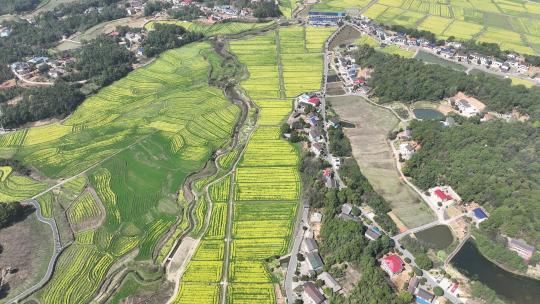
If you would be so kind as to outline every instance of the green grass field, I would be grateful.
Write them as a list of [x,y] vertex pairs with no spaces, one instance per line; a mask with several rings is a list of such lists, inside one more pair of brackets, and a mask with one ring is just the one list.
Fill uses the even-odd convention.
[[[540,3],[523,0],[458,0],[444,1],[422,0],[378,0],[362,14],[385,24],[396,24],[430,31],[442,38],[447,38],[451,36],[464,40],[473,38],[482,41],[499,43],[503,50],[511,50],[526,54],[540,54]],[[359,11],[366,8],[369,1],[349,1],[323,0],[322,2],[314,6],[312,10],[333,11],[344,11],[348,9],[355,9]]]
[[356,124],[357,128],[345,129],[345,134],[350,137],[353,150],[353,154],[360,167],[362,172],[373,186],[373,188],[389,202],[392,208],[392,212],[409,228],[416,227],[430,222],[435,219],[433,212],[426,204],[422,202],[420,197],[401,180],[397,170],[391,148],[387,142],[387,134],[396,127],[398,120],[390,111],[370,104],[360,97],[355,96],[335,97],[329,98],[329,102],[341,118]]

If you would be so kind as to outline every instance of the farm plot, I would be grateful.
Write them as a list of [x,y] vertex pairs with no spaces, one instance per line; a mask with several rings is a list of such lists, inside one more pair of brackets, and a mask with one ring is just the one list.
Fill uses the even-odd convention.
[[219,299],[220,285],[211,285],[207,283],[189,283],[182,283],[180,287],[179,293],[176,299],[171,303],[176,304],[215,304],[219,303]]
[[257,200],[266,201],[270,200],[272,201],[295,200],[299,198],[299,177],[296,167],[240,167],[237,171],[236,180],[235,199],[239,201],[252,201]]
[[229,285],[228,296],[228,303],[233,304],[247,304],[251,303],[266,304],[272,304],[276,302],[274,291],[274,286],[271,284],[258,284],[254,283],[240,284],[236,284],[232,283],[234,284]]
[[[46,189],[47,185],[44,183],[36,181],[28,177],[10,174],[3,173],[8,177],[2,177],[3,181],[0,181],[0,202],[20,201],[29,198],[38,193]],[[3,172],[8,172],[5,168]]]
[[240,62],[250,67],[249,71],[250,77],[246,80],[242,82],[242,87],[247,90],[249,95],[252,99],[267,98],[280,98],[281,92],[277,59],[276,40],[274,31],[266,34],[242,40],[234,41],[230,42],[231,51],[236,54]]
[[91,226],[98,224],[101,219],[104,215],[102,210],[98,203],[90,192],[86,192],[75,201],[70,207],[67,212],[67,217],[75,231],[78,231],[86,227]]
[[227,220],[227,204],[223,203],[215,203],[213,207],[211,219],[209,227],[207,232],[205,235],[205,239],[223,239],[225,236],[225,232]]
[[248,261],[235,261],[231,263],[229,271],[229,280],[234,283],[242,282],[251,283],[263,283],[272,282],[271,276],[266,267],[262,262]]
[[[210,65],[203,55],[213,51],[208,43],[197,43],[163,53],[154,63],[136,70],[88,99],[61,125],[70,126],[71,131],[60,137],[26,146],[23,141],[19,157],[25,162],[36,167],[49,176],[64,177],[81,171],[94,164],[99,164],[88,172],[88,186],[94,189],[105,210],[106,218],[92,233],[76,233],[76,242],[63,253],[51,280],[39,295],[42,303],[87,303],[100,285],[111,264],[133,250],[138,249],[137,261],[151,261],[160,254],[159,242],[177,219],[180,212],[176,194],[187,175],[202,168],[213,152],[230,140],[233,126],[239,115],[239,108],[228,101],[219,89],[208,86],[207,77]],[[68,211],[71,222],[80,222],[96,216],[84,194]],[[74,180],[61,191],[81,191],[87,183],[84,178]],[[217,261],[215,266],[206,267],[210,272],[220,270],[222,262]],[[198,218],[203,218],[206,204],[202,203]],[[202,273],[191,272],[192,280]],[[201,267],[210,261],[199,261]],[[113,157],[103,160],[114,153]]]
[[232,177],[228,176],[218,182],[211,185],[209,190],[210,192],[210,196],[213,202],[227,202],[229,199],[229,194],[230,188],[231,178]]
[[206,24],[198,22],[181,21],[175,20],[171,20],[169,21],[153,21],[149,22],[145,25],[145,29],[149,30],[153,29],[156,23],[165,24],[173,24],[178,25],[183,27],[189,31],[201,33],[207,36],[223,35],[232,34],[236,34],[252,30],[261,29],[268,27],[274,24],[274,21],[259,23],[228,22],[217,23],[211,24]]
[[[306,34],[306,28],[297,26],[279,30],[280,40],[279,50],[281,54],[282,74],[286,97],[291,98],[295,97],[304,92],[316,91],[320,89],[322,78],[322,66],[323,60],[321,52],[313,52],[313,44],[309,45],[311,50],[307,50]],[[326,30],[323,35],[329,32]]]

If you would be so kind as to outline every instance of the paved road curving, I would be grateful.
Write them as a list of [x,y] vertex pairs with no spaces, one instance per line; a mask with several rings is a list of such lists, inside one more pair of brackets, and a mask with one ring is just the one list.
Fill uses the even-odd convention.
[[45,274],[40,281],[33,286],[24,291],[6,302],[10,304],[13,303],[17,303],[21,300],[27,297],[44,286],[49,280],[54,270],[54,266],[57,258],[63,249],[60,241],[60,237],[58,229],[56,222],[53,218],[47,218],[43,217],[39,203],[36,199],[31,199],[22,203],[24,205],[32,205],[36,210],[36,216],[39,221],[49,225],[52,231],[54,240],[54,250],[48,265],[47,270]]

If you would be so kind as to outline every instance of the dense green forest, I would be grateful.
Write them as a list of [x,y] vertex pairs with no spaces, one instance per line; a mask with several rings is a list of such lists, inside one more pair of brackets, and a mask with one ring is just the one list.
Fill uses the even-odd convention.
[[0,15],[7,14],[15,14],[30,11],[34,9],[40,4],[40,0],[0,0]]
[[482,73],[469,75],[436,64],[426,65],[420,60],[404,58],[375,51],[372,47],[363,44],[357,52],[357,62],[362,66],[374,68],[373,76],[368,81],[369,85],[373,87],[373,93],[382,102],[400,101],[405,102],[412,102],[420,100],[426,100],[437,101],[455,95],[458,91],[462,91],[477,98],[486,104],[490,110],[503,113],[508,112],[515,108],[530,115],[533,120],[540,120],[540,87],[527,88],[521,85],[512,85],[510,79],[502,79]]
[[67,76],[65,80],[75,81],[85,79],[89,79],[100,87],[108,85],[114,81],[123,77],[129,73],[132,69],[132,63],[134,63],[135,59],[132,53],[124,47],[119,45],[113,38],[104,35],[100,35],[95,39],[85,43],[80,50],[76,54],[76,63],[73,65],[77,72]]
[[203,38],[203,34],[186,31],[182,26],[171,24],[156,24],[153,31],[150,32],[143,44],[145,51],[145,55],[151,57],[155,56],[164,51],[170,49],[177,48],[181,46]]
[[[374,303],[374,298],[379,303],[395,304],[408,303],[412,300],[412,295],[405,293],[396,295],[386,279],[384,271],[380,267],[376,260],[393,249],[393,243],[389,237],[385,235],[375,241],[370,241],[364,237],[364,228],[362,224],[354,221],[346,221],[336,217],[341,211],[341,205],[346,202],[356,204],[360,203],[357,196],[358,192],[352,191],[348,188],[341,190],[325,188],[322,179],[321,170],[329,165],[309,153],[303,153],[301,161],[301,175],[303,194],[303,199],[310,203],[313,207],[322,208],[323,218],[320,234],[321,240],[320,251],[325,263],[324,269],[337,278],[342,277],[344,272],[341,264],[345,262],[358,268],[362,277],[348,297],[338,294],[331,294],[330,303],[342,304],[363,303]],[[316,196],[312,196],[312,192],[318,192]]]
[[481,226],[488,231],[497,231],[511,236],[524,238],[530,243],[539,244],[540,236],[540,206],[537,201],[540,196],[540,155],[538,150],[540,141],[539,129],[524,123],[506,123],[502,121],[492,121],[479,124],[467,121],[458,127],[446,128],[436,121],[413,121],[411,125],[414,140],[418,141],[422,147],[405,165],[404,174],[411,176],[420,188],[425,189],[441,184],[450,184],[465,201],[474,201],[486,206],[490,213],[490,218]]
[[9,202],[0,204],[0,228],[3,228],[12,224],[19,220],[30,212],[33,211],[33,207],[29,206],[29,207],[22,206],[19,202]]
[[20,101],[15,105],[2,104],[0,107],[2,114],[0,122],[5,127],[16,127],[25,123],[51,117],[62,117],[67,115],[73,111],[84,99],[84,95],[79,90],[64,82],[60,81],[53,86],[42,88],[34,88],[25,90]]

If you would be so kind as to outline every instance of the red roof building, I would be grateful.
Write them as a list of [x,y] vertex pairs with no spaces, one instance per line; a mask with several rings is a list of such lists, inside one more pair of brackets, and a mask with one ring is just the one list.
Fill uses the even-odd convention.
[[453,200],[452,196],[445,193],[441,190],[440,189],[436,189],[434,192],[435,195],[437,195],[437,197],[443,201]]
[[116,31],[114,31],[109,34],[109,35],[113,37],[116,37],[120,35],[120,33]]
[[331,176],[332,170],[329,168],[327,168],[323,170],[323,176],[327,177]]
[[361,78],[357,79],[354,81],[354,84],[361,85],[365,83],[365,80]]
[[392,274],[395,274],[400,273],[403,269],[403,262],[399,256],[392,254],[394,255],[389,255],[385,257],[383,257],[381,264],[384,270],[385,269],[388,273]]
[[313,105],[316,106],[318,106],[320,103],[320,99],[316,97],[313,97],[309,99],[308,102]]

